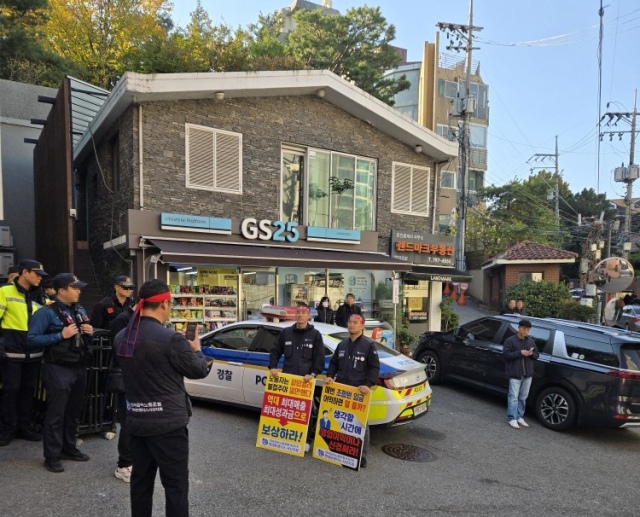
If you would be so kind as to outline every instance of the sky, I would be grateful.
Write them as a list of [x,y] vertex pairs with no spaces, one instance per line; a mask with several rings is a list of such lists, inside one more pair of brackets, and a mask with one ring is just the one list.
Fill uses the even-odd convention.
[[[525,162],[536,153],[554,153],[554,135],[559,137],[559,166],[563,177],[574,193],[590,187],[612,198],[624,197],[625,184],[613,182],[613,168],[629,162],[630,133],[624,134],[621,141],[615,135],[612,143],[607,136],[600,145],[600,181],[597,173],[598,109],[598,32],[600,0],[474,0],[474,25],[481,26],[473,57],[481,62],[481,77],[489,86],[490,121],[488,143],[489,163],[485,183],[501,185],[515,178],[527,178],[532,165]],[[632,111],[634,90],[640,86],[640,61],[638,57],[640,36],[640,2],[636,0],[605,0],[601,111]],[[408,61],[421,61],[424,42],[434,40],[437,22],[468,23],[469,0],[372,0],[365,2],[346,0],[333,0],[333,7],[343,13],[349,8],[365,5],[379,6],[383,15],[397,29],[394,45],[408,49]],[[256,21],[260,12],[269,13],[289,5],[288,0],[239,0],[235,1],[201,0],[214,21],[243,26]],[[186,24],[197,0],[182,0],[174,4],[173,19],[180,25]],[[570,207],[562,203],[561,210],[567,219],[577,217]],[[532,43],[506,46],[494,43]]]

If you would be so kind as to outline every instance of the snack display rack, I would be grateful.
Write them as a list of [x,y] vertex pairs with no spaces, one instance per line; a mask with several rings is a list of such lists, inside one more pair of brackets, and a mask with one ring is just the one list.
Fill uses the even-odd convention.
[[217,329],[227,324],[238,320],[237,294],[235,288],[227,286],[172,286],[172,308],[169,322],[179,331],[185,329],[188,322],[198,322],[205,331]]

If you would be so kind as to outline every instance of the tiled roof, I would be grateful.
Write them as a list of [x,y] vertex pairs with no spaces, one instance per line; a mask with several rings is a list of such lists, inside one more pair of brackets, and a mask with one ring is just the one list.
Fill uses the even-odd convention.
[[521,260],[533,260],[548,261],[574,259],[578,256],[577,253],[572,252],[529,241],[522,241],[509,248],[504,252],[497,255],[491,258],[484,263],[486,264],[500,260],[514,261]]

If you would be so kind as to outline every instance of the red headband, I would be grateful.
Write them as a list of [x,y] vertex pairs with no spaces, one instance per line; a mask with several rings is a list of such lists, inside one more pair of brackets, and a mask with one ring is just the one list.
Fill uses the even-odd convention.
[[353,319],[357,319],[358,320],[362,323],[366,322],[365,321],[364,317],[358,314],[352,314],[349,318],[349,320]]
[[156,303],[165,301],[171,299],[171,293],[172,292],[168,291],[163,293],[146,298],[140,298],[140,307],[143,307],[146,302],[152,303]]
[[140,298],[139,302],[126,328],[126,339],[123,339],[117,352],[119,356],[132,357],[134,350],[137,338],[141,316],[141,312],[145,305],[145,303],[158,303],[172,299],[171,298],[171,291],[166,292],[145,298]]

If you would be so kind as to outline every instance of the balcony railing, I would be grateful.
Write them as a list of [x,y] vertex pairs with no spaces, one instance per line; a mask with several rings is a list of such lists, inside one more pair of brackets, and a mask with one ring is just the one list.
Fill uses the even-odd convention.
[[472,147],[470,150],[470,164],[483,165],[487,165],[487,149],[477,148]]

